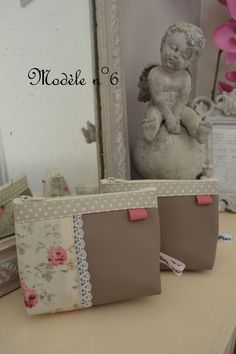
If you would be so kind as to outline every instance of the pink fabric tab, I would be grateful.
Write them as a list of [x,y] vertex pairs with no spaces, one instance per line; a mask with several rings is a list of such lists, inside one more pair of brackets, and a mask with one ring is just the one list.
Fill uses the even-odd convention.
[[197,204],[200,205],[211,205],[213,202],[212,196],[210,195],[197,195],[196,198]]
[[144,220],[148,218],[148,214],[146,209],[144,208],[139,208],[135,209],[130,209],[128,210],[129,214],[129,218],[131,222],[132,221]]

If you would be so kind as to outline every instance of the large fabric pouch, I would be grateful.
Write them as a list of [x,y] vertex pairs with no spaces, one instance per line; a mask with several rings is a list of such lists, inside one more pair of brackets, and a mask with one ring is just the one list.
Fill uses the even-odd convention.
[[0,239],[14,234],[15,231],[14,226],[13,202],[13,198],[14,199],[22,195],[28,195],[28,196],[32,195],[30,190],[28,186],[28,182],[26,176],[22,175],[8,183],[1,186],[0,189]]
[[159,262],[160,248],[160,237],[157,201],[155,189],[150,189],[130,192],[68,197],[48,198],[20,198],[15,200],[16,244],[17,248],[19,272],[26,310],[30,315],[87,308],[96,305],[111,303],[160,293],[160,266]]
[[152,187],[156,188],[158,200],[160,220],[161,240],[161,252],[165,253],[182,261],[186,266],[185,270],[205,270],[213,268],[215,257],[218,238],[218,183],[217,179],[185,180],[119,180],[113,178],[101,181],[100,186],[102,192],[130,191],[142,188]]

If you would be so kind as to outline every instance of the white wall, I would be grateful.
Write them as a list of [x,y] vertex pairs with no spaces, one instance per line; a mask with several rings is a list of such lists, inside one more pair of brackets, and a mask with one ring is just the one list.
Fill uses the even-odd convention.
[[24,8],[20,7],[20,0],[0,0],[0,41],[1,45],[0,56],[0,127],[3,140],[9,178],[13,178],[23,172],[27,173],[31,187],[36,192],[42,191],[41,180],[48,165],[53,165],[65,176],[70,186],[92,183],[98,179],[96,149],[96,144],[87,145],[81,133],[81,127],[86,125],[86,120],[95,121],[93,87],[89,84],[83,87],[69,86],[31,86],[27,77],[28,70],[33,67],[45,69],[52,69],[53,75],[58,76],[61,72],[74,73],[79,67],[87,79],[92,81],[92,63],[91,40],[89,13],[89,0],[35,0]]
[[[197,79],[196,92],[197,96],[202,96],[202,95],[210,97],[213,85],[216,64],[218,51],[214,44],[212,40],[212,34],[215,28],[223,23],[229,16],[227,9],[215,0],[201,0],[202,4],[201,13],[201,26],[205,33],[207,40],[206,46],[202,57],[199,62]],[[231,70],[236,69],[236,65],[226,66],[224,63],[224,56],[222,56],[220,68],[220,74],[219,79],[225,81],[224,75],[227,70]]]
[[168,27],[172,24],[179,21],[187,21],[199,25],[200,21],[200,12],[201,0],[121,0],[121,29],[122,59],[125,71],[126,85],[129,134],[129,141],[131,147],[140,131],[140,125],[146,106],[144,103],[139,103],[137,99],[138,93],[137,85],[139,80],[139,77],[144,67],[151,63],[160,62],[160,55],[159,51],[161,39]]

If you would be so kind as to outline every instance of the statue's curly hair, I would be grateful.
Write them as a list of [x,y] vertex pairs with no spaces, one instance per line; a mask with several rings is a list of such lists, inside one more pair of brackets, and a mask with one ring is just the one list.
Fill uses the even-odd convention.
[[161,50],[167,38],[171,35],[177,32],[184,33],[186,37],[188,45],[193,49],[193,53],[194,53],[192,60],[193,61],[197,60],[197,58],[201,55],[206,42],[204,34],[202,30],[197,26],[196,25],[185,22],[182,21],[174,24],[169,27],[161,41]]

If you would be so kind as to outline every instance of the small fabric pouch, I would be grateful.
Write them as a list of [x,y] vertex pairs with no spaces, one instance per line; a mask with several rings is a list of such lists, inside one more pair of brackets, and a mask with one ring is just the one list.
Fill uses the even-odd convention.
[[107,180],[102,180],[100,184],[101,190],[103,192],[132,191],[147,187],[155,187],[158,198],[160,220],[161,240],[161,252],[165,253],[182,261],[188,270],[204,270],[211,269],[214,263],[218,238],[218,181],[214,179],[190,180],[119,180],[111,178]]
[[116,302],[160,293],[160,266],[159,262],[160,248],[160,241],[159,220],[156,193],[155,189],[129,192],[68,197],[48,198],[20,198],[15,200],[16,243],[18,256],[18,266],[25,305],[29,315],[86,308],[91,306]]
[[71,195],[71,193],[67,183],[64,176],[59,173],[52,167],[48,167],[47,170],[47,175],[42,181],[44,186],[43,187],[43,197],[51,197],[64,196]]
[[14,234],[15,230],[14,225],[13,200],[14,199],[22,195],[26,195],[31,196],[31,192],[28,186],[28,182],[26,177],[27,176],[23,175],[8,183],[1,186],[0,189],[0,239]]

